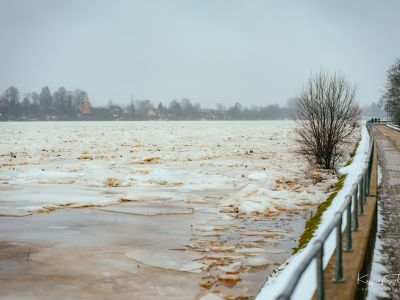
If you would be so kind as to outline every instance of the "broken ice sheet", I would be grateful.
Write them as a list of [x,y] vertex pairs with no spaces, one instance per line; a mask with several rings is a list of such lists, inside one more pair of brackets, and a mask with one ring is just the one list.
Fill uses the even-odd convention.
[[133,203],[128,203],[124,205],[113,205],[97,208],[104,211],[119,213],[127,214],[148,216],[167,215],[193,214],[194,209],[189,207],[182,207],[181,205],[177,205],[166,203],[161,204],[157,202],[155,203],[149,201],[142,203],[135,202]]
[[196,261],[203,257],[196,253],[189,251],[160,250],[134,249],[126,253],[126,256],[136,261],[150,266],[184,272],[201,273],[203,269],[207,266],[203,264]]
[[266,258],[268,257],[262,256],[248,256],[245,260],[245,264],[249,265],[250,266],[255,267],[264,266],[270,264],[270,261]]
[[4,207],[0,207],[0,217],[20,217],[27,216],[31,214],[30,212],[24,209],[18,208]]
[[237,273],[239,272],[242,265],[242,263],[241,261],[237,261],[225,266],[219,266],[218,269],[224,272],[229,273]]
[[118,178],[112,177],[108,177],[103,181],[104,185],[111,187],[127,187],[132,186],[133,182],[129,180],[125,180]]

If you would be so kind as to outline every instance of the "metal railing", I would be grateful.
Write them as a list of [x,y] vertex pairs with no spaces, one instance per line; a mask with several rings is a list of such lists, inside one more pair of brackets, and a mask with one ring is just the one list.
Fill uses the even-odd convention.
[[[316,262],[316,297],[320,300],[324,299],[325,290],[324,287],[324,269],[323,265],[324,249],[324,245],[331,233],[336,229],[336,241],[335,258],[334,277],[332,280],[335,282],[343,282],[345,279],[343,275],[343,266],[342,253],[352,251],[352,231],[358,231],[358,217],[363,214],[365,204],[370,191],[370,185],[373,161],[374,153],[374,140],[371,138],[367,162],[361,173],[352,187],[350,194],[345,196],[345,200],[335,214],[323,231],[313,243],[312,248],[302,260],[294,271],[285,287],[285,291],[276,298],[280,300],[286,299],[290,299],[295,289],[303,274],[314,259]],[[344,231],[345,239],[345,246],[343,249],[343,237],[342,226],[343,216],[346,221],[346,227]],[[372,127],[371,123],[367,122],[368,131],[370,132]]]
[[391,122],[387,122],[386,125],[387,126],[390,128],[394,129],[395,130],[400,131],[400,126],[399,126],[396,124]]

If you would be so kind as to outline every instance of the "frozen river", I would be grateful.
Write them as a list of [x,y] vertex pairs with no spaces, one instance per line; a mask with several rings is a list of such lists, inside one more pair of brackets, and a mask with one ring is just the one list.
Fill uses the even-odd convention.
[[227,299],[243,297],[252,298],[262,286],[268,274],[286,259],[303,228],[308,211],[322,201],[334,180],[332,175],[321,171],[309,169],[306,163],[296,155],[293,134],[294,123],[290,121],[228,122],[62,122],[0,123],[0,297],[7,299],[27,299],[82,298],[97,299],[113,297],[117,299],[197,299],[213,293]]

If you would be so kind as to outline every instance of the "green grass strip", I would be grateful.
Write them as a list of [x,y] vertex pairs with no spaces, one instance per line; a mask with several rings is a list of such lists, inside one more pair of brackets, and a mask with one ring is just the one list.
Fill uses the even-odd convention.
[[345,166],[345,167],[350,165],[353,161],[353,159],[359,146],[360,141],[361,140],[357,141],[354,148],[350,154],[350,159],[348,160],[347,161],[344,166]]
[[[348,174],[343,174],[339,176],[339,177],[336,183],[332,192],[325,201],[318,206],[315,214],[306,222],[305,229],[301,236],[297,247],[293,248],[293,254],[297,253],[300,250],[305,247],[312,238],[316,230],[321,222],[321,218],[323,214],[331,204],[333,200],[336,196],[338,192],[342,189],[344,182]],[[359,140],[350,154],[350,159],[346,162],[345,166],[350,165],[353,161],[353,159],[359,146],[360,140]]]
[[353,161],[352,157],[351,159],[350,159],[346,162],[344,166],[345,166],[345,167],[350,165]]
[[345,180],[348,174],[341,174],[338,181],[335,185],[333,191],[324,202],[319,205],[317,209],[315,214],[306,222],[305,229],[301,236],[297,247],[293,248],[293,254],[297,253],[301,249],[305,247],[312,238],[316,230],[321,222],[321,218],[323,214],[331,204],[333,200],[337,194],[342,188]]
[[360,140],[355,144],[355,146],[353,150],[350,154],[350,158],[352,159],[354,157],[359,146]]

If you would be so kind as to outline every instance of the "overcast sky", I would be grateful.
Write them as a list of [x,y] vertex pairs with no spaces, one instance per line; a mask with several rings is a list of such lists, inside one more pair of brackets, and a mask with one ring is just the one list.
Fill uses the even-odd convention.
[[122,104],[128,103],[131,95],[136,99],[148,99],[165,102],[186,97],[207,107],[212,107],[219,103],[230,105],[237,102],[247,105],[285,104],[286,100],[299,92],[311,73],[320,70],[340,70],[351,80],[359,83],[359,98],[361,105],[377,101],[383,90],[386,69],[400,54],[400,0],[356,1],[272,1],[200,0],[196,1],[150,0],[137,1],[131,0],[102,1],[98,0],[0,0],[0,91],[13,84],[23,92],[38,91],[45,85],[53,90],[61,86],[71,89],[79,88],[87,91],[93,104],[106,104],[109,99]]

